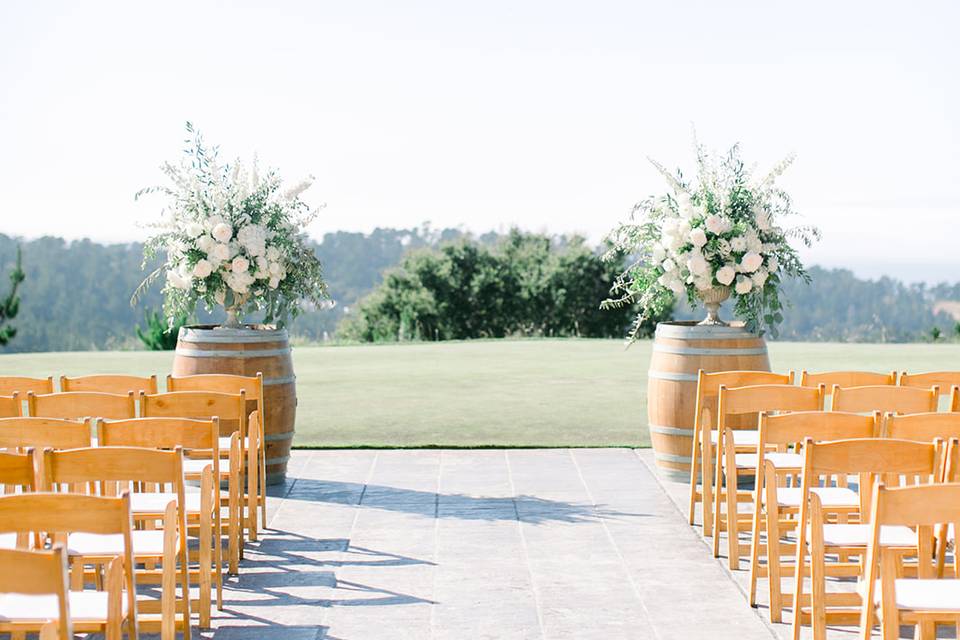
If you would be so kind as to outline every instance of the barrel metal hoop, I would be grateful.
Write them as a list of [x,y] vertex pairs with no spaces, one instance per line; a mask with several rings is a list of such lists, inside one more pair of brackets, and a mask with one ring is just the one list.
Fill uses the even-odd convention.
[[179,332],[178,337],[179,341],[189,343],[250,343],[283,342],[289,340],[286,330],[225,329],[221,328],[213,329],[201,329],[182,327]]
[[264,436],[264,441],[269,442],[289,440],[293,438],[295,431],[294,430],[278,433],[269,433]]
[[282,377],[276,377],[264,378],[262,383],[266,386],[273,385],[280,385],[284,384],[293,383],[297,380],[295,375],[290,376]]
[[686,382],[686,381],[695,382],[698,380],[698,374],[694,373],[686,373],[668,372],[654,371],[652,370],[648,372],[648,377],[651,378],[671,381]]
[[656,452],[654,452],[655,459],[667,462],[684,463],[689,464],[691,460],[689,455],[685,456]]
[[291,353],[290,347],[284,347],[286,348],[262,350],[212,350],[176,349],[176,354],[185,357],[216,357],[246,359],[269,357],[284,355]]
[[289,455],[284,456],[269,458],[265,459],[264,464],[269,465],[282,464],[287,462],[292,457]]
[[692,324],[681,324],[659,323],[655,333],[656,337],[671,338],[687,340],[715,339],[719,338],[734,339],[744,339],[757,338],[758,336],[749,332],[745,328],[736,326],[704,326]]
[[655,343],[652,349],[656,352],[685,355],[724,356],[740,356],[767,355],[767,347],[739,348],[716,348],[682,347]]
[[693,437],[694,433],[693,429],[688,429],[652,424],[651,422],[648,426],[650,432],[670,436],[689,437]]

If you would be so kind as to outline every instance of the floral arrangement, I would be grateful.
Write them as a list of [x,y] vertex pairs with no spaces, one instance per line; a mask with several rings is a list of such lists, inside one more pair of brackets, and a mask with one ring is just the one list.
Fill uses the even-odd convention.
[[735,301],[734,314],[744,321],[746,329],[761,335],[767,330],[776,338],[776,327],[783,320],[779,288],[784,277],[799,277],[810,282],[791,240],[799,240],[809,247],[819,236],[819,230],[810,226],[785,227],[782,219],[795,214],[788,194],[774,184],[777,178],[791,165],[794,156],[788,156],[761,179],[755,179],[740,158],[738,144],[722,157],[709,154],[696,142],[697,175],[693,181],[686,181],[680,171],[673,175],[653,159],[649,160],[665,178],[672,192],[642,201],[635,206],[629,222],[621,224],[607,236],[611,244],[607,257],[628,254],[635,259],[615,281],[610,293],[614,296],[601,306],[614,307],[637,303],[639,312],[631,337],[635,337],[643,322],[670,309],[677,295],[686,295],[692,306],[702,299],[712,311],[703,324],[724,324],[715,315],[720,302],[732,294]]
[[225,326],[239,327],[242,314],[263,311],[264,321],[282,327],[308,304],[320,306],[329,298],[320,263],[308,241],[305,229],[318,213],[301,200],[301,195],[311,184],[312,178],[285,189],[275,170],[259,176],[256,158],[249,170],[239,159],[232,165],[219,163],[217,147],[208,148],[189,122],[187,146],[180,164],[165,163],[162,168],[171,184],[141,190],[136,197],[155,192],[166,196],[168,205],[162,222],[149,225],[157,231],[145,244],[144,266],[158,254],[165,254],[165,262],[144,280],[131,300],[133,304],[145,288],[165,273],[164,314],[169,322],[193,313],[200,302],[209,310],[223,306],[228,311]]

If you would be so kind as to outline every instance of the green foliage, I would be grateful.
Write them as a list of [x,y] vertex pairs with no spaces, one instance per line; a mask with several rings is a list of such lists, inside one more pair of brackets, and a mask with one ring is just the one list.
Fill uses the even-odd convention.
[[942,330],[937,326],[933,326],[930,330],[930,336],[932,342],[936,342],[940,340],[942,334]]
[[558,239],[513,230],[493,247],[470,240],[461,240],[435,249],[421,249],[406,255],[399,268],[387,272],[383,284],[360,304],[356,311],[342,323],[339,333],[345,338],[367,342],[488,338],[511,336],[563,336],[608,337],[621,335],[634,311],[630,306],[602,312],[595,302],[606,294],[610,281],[622,264],[605,263],[581,238]]
[[182,315],[173,320],[172,324],[168,322],[163,314],[151,309],[145,309],[144,314],[146,328],[142,330],[139,324],[134,328],[137,336],[149,350],[157,351],[172,350],[176,348],[180,328],[187,323],[187,315]]
[[11,284],[10,289],[6,297],[0,300],[0,346],[5,346],[17,335],[17,328],[11,325],[10,321],[16,317],[19,311],[20,299],[18,295],[19,286],[25,279],[25,274],[22,268],[22,258],[21,249],[18,244],[16,262],[9,276]]

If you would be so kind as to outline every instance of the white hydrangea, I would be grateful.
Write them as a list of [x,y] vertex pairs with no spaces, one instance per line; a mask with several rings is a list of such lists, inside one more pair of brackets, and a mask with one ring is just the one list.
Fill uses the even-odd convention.
[[192,222],[188,222],[185,228],[186,235],[190,238],[196,238],[200,236],[204,233],[203,225],[195,221],[190,221]]
[[763,287],[767,280],[769,275],[767,271],[763,268],[759,269],[753,274],[752,279],[754,286],[758,288],[758,289]]
[[[676,263],[670,258],[666,258],[661,264],[662,269],[663,268],[664,272],[668,273],[672,271],[676,268]],[[272,271],[272,265],[271,266],[271,273]]]
[[691,253],[691,257],[687,260],[687,268],[689,269],[690,273],[696,276],[702,276],[708,273],[710,264],[700,252]]
[[260,225],[248,224],[240,229],[237,235],[237,241],[246,251],[250,256],[263,256],[266,252],[266,229]]
[[268,261],[274,262],[278,261],[281,256],[281,251],[274,245],[270,245],[266,250],[266,257]]

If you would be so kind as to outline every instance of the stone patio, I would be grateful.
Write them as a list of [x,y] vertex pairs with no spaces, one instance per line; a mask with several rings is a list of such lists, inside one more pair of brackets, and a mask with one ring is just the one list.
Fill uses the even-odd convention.
[[290,463],[290,480],[270,503],[270,529],[259,544],[249,545],[240,577],[228,581],[224,609],[204,636],[227,640],[274,638],[346,640],[369,638],[507,638],[582,639],[659,638],[767,640],[777,635],[747,603],[740,587],[710,554],[651,471],[643,453],[626,449],[534,450],[296,451]]

